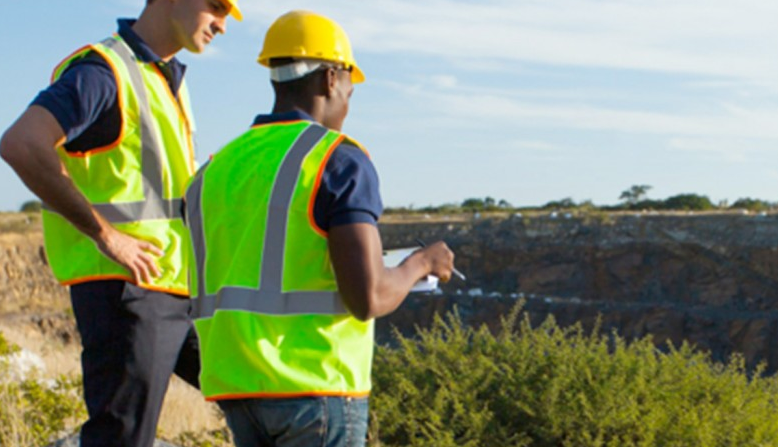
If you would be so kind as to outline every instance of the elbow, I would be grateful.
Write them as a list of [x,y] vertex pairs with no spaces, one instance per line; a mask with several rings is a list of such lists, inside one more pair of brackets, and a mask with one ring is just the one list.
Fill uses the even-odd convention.
[[10,144],[8,136],[6,132],[0,139],[0,157],[5,161],[11,165],[13,151],[10,148],[11,144]]
[[381,311],[380,301],[377,294],[369,293],[363,293],[348,299],[343,298],[349,313],[359,321],[366,322],[384,315]]
[[16,142],[12,133],[7,131],[0,139],[0,157],[9,165],[14,168],[18,165],[22,154],[19,148],[20,145]]

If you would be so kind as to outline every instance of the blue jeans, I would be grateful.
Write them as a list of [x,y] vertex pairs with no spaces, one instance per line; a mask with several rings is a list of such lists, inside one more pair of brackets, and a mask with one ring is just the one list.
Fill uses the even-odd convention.
[[368,421],[368,398],[332,397],[302,397],[304,398],[223,400],[218,402],[223,411],[237,447],[365,447]]

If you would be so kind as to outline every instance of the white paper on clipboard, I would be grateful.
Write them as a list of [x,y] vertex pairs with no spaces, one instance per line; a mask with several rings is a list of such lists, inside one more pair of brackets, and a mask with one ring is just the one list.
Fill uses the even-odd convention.
[[[402,248],[390,250],[385,250],[383,253],[383,259],[385,267],[396,267],[413,252],[419,249],[419,247],[413,247],[411,248]],[[428,275],[416,283],[410,291],[411,292],[430,292],[434,291],[438,288],[439,278],[433,275]]]

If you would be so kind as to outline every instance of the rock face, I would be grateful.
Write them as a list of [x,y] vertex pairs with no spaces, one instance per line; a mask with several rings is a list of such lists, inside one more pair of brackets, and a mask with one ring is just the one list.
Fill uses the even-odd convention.
[[[450,310],[456,304],[464,320],[470,323],[497,326],[500,314],[511,308],[519,294],[529,298],[525,307],[535,322],[552,313],[562,325],[581,320],[588,327],[601,315],[603,331],[614,329],[627,338],[652,334],[658,346],[666,346],[668,341],[677,345],[686,340],[711,353],[713,358],[724,361],[734,352],[743,353],[750,368],[765,360],[771,373],[778,369],[778,239],[778,218],[767,216],[729,215],[674,216],[627,215],[564,219],[547,216],[434,223],[384,224],[381,229],[386,248],[412,246],[416,237],[431,241],[444,239],[457,254],[456,266],[469,277],[466,285],[454,279],[443,287],[443,296],[411,296],[396,314],[379,323],[379,339],[389,341],[388,327],[393,324],[408,334],[415,323],[425,327],[434,312]],[[483,294],[492,298],[468,296],[466,292],[475,288],[483,289]]]
[[[579,321],[590,327],[600,315],[603,330],[617,329],[627,339],[651,334],[659,347],[688,341],[710,352],[714,359],[725,361],[734,351],[742,353],[751,367],[764,360],[770,372],[778,371],[778,217],[735,215],[600,215],[582,217],[548,216],[466,219],[415,223],[389,222],[380,224],[385,248],[412,247],[418,237],[428,242],[444,239],[457,255],[456,266],[468,276],[466,284],[455,279],[443,286],[442,295],[411,295],[395,314],[378,321],[377,339],[389,343],[393,325],[410,336],[415,325],[427,326],[434,314],[458,308],[465,322],[498,327],[500,315],[512,308],[520,295],[527,299],[525,308],[535,322],[552,313],[563,326]],[[37,330],[65,339],[75,337],[72,321],[60,311],[69,307],[66,289],[56,284],[46,264],[41,233],[35,222],[22,223],[29,229],[0,232],[0,318],[12,318],[16,315],[31,319]],[[48,313],[48,309],[60,309],[59,313]]]
[[22,214],[15,216],[22,220],[10,230],[3,225],[8,221],[0,219],[0,323],[14,326],[30,335],[42,335],[46,337],[55,338],[65,343],[74,342],[77,333],[71,314],[66,311],[69,307],[69,297],[67,289],[61,286],[53,277],[47,264],[39,222]]
[[39,230],[34,229],[26,233],[0,232],[0,312],[7,313],[12,313],[38,306],[45,307],[50,303],[66,299],[67,291],[57,283],[49,271],[43,246],[42,235]]

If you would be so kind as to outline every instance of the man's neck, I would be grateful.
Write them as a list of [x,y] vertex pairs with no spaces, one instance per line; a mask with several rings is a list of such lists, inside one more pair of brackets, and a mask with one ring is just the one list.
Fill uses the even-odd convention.
[[166,16],[161,9],[165,2],[158,1],[152,3],[145,8],[136,22],[133,24],[132,29],[154,53],[167,63],[172,58],[183,48],[175,39],[170,25]]
[[272,114],[282,114],[297,111],[305,113],[313,118],[315,122],[321,123],[323,116],[319,108],[315,106],[315,102],[308,104],[304,104],[288,101],[284,101],[280,99],[277,99],[272,110]]

